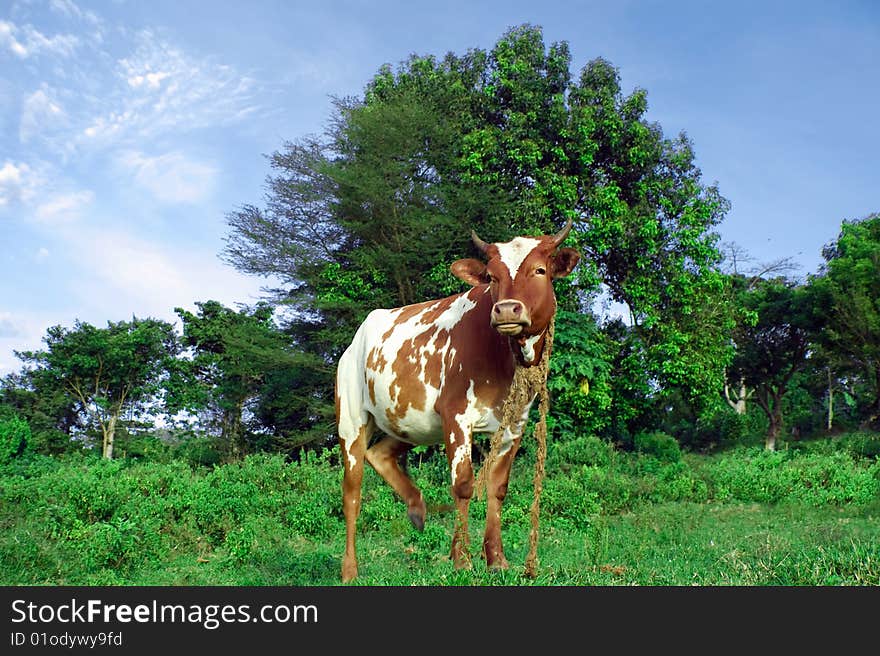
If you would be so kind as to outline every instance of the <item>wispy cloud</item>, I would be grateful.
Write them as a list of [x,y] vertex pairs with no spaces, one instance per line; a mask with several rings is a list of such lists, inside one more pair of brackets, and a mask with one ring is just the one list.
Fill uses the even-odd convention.
[[73,55],[81,43],[77,36],[70,34],[59,34],[52,36],[47,36],[29,24],[20,26],[8,21],[0,21],[0,47],[5,47],[20,60],[43,54],[52,54],[67,57]]
[[14,355],[15,351],[39,350],[42,346],[42,339],[49,326],[59,323],[57,317],[51,317],[42,312],[20,311],[6,311],[0,310],[0,376],[22,369],[22,362]]
[[36,190],[39,185],[39,176],[26,163],[7,161],[0,167],[0,208],[18,202],[28,202],[35,196]]
[[83,297],[83,306],[111,300],[119,315],[155,316],[161,318],[174,319],[174,306],[190,306],[194,300],[205,300],[206,290],[214,297],[218,289],[224,290],[216,300],[229,305],[255,299],[258,292],[257,284],[225,266],[215,257],[205,255],[190,248],[185,244],[173,247],[138,236],[127,230],[97,230],[86,228],[71,232],[65,241],[78,252],[83,260],[90,263],[88,269],[77,272],[76,289]]
[[72,192],[57,194],[45,202],[38,205],[35,211],[35,217],[39,222],[51,224],[66,223],[76,221],[81,217],[83,212],[94,200],[94,192],[87,190],[81,190]]
[[40,132],[51,129],[53,125],[57,125],[66,118],[66,114],[57,99],[53,97],[52,91],[45,83],[41,88],[29,95],[24,99],[19,127],[19,139],[24,143]]
[[214,167],[188,158],[180,152],[172,152],[152,157],[138,151],[127,151],[120,156],[120,162],[126,168],[133,171],[136,182],[149,191],[159,200],[166,203],[196,203],[208,197],[214,189],[218,171]]
[[86,21],[94,25],[99,25],[103,22],[95,13],[89,10],[84,10],[71,0],[51,0],[50,4],[50,8],[55,12],[69,18],[73,18]]
[[12,314],[8,312],[0,312],[0,337],[16,337],[20,336],[22,331],[21,328],[14,319]]
[[226,124],[240,120],[258,109],[258,86],[255,80],[209,58],[194,57],[164,40],[148,29],[135,34],[136,48],[127,56],[116,60],[113,73],[117,85],[110,95],[110,107],[93,115],[81,132],[82,143],[89,145],[113,142],[140,141],[171,133],[178,133]]

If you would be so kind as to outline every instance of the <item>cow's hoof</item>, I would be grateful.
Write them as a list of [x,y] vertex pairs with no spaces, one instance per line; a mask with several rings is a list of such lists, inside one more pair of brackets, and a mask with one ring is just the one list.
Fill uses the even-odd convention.
[[491,570],[508,570],[510,567],[508,562],[506,558],[502,555],[492,560],[487,560],[487,568]]
[[424,513],[420,513],[416,510],[412,510],[407,513],[408,517],[414,527],[419,531],[423,531],[425,523],[425,517]]
[[423,501],[420,501],[420,503],[414,506],[409,508],[407,514],[408,518],[414,527],[419,531],[423,531],[424,529],[426,513],[426,507]]
[[341,578],[343,583],[348,583],[352,581],[357,578],[358,574],[358,569],[356,563],[345,562],[342,567]]
[[509,569],[509,564],[504,554],[500,541],[489,541],[484,542],[482,555],[486,563],[487,569],[501,570],[505,570]]

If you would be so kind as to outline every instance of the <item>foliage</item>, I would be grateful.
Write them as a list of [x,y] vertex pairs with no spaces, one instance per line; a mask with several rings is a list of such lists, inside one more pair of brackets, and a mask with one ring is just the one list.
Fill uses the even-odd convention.
[[865,389],[860,408],[862,416],[868,423],[877,422],[880,415],[880,214],[874,213],[859,221],[843,221],[838,239],[824,249],[825,264],[820,275],[814,279],[821,310],[826,317],[827,325],[820,338],[820,343],[833,354],[841,355],[835,362],[837,375],[857,378]]
[[3,464],[22,454],[28,446],[32,438],[30,428],[27,422],[13,414],[0,412],[0,464]]
[[754,450],[721,459],[711,474],[716,497],[722,500],[733,498],[742,501],[773,503],[785,500],[814,505],[831,504],[865,504],[875,500],[880,490],[880,468],[877,463],[868,464],[844,452],[796,455],[789,451],[770,452],[765,450]]
[[594,319],[588,315],[563,310],[559,310],[556,317],[553,350],[547,384],[554,400],[553,420],[560,430],[571,432],[602,433],[609,426],[612,398],[611,365],[609,352],[612,348],[607,339],[598,329]]
[[636,435],[634,439],[634,446],[638,452],[652,456],[663,462],[675,463],[681,460],[681,451],[678,443],[675,438],[661,431],[655,431],[653,432],[643,432]]
[[274,325],[274,307],[266,303],[259,303],[252,309],[232,310],[215,301],[196,302],[198,314],[175,308],[183,323],[182,345],[190,349],[190,359],[179,361],[172,394],[168,407],[171,412],[183,410],[208,412],[214,419],[211,423],[226,456],[237,460],[250,450],[258,448],[279,450],[289,448],[292,435],[319,421],[324,429],[332,409],[319,405],[310,412],[297,404],[285,405],[288,396],[281,391],[286,387],[296,389],[297,383],[311,375],[316,363],[291,347],[289,338]]
[[[609,442],[586,436],[550,444],[542,507],[539,580],[524,580],[516,570],[528,547],[532,449],[524,449],[516,460],[502,519],[511,572],[487,573],[476,558],[473,572],[455,573],[447,557],[452,520],[445,455],[440,450],[425,454],[410,469],[428,504],[429,516],[424,533],[411,528],[404,505],[372,470],[366,470],[358,547],[369,555],[360,584],[494,585],[675,584],[699,583],[798,584],[877,583],[880,570],[875,514],[880,502],[880,462],[866,455],[877,435],[859,434],[799,443],[799,448],[771,453],[750,446],[717,456],[682,455],[679,461],[615,449]],[[340,507],[341,468],[336,450],[307,451],[295,462],[276,455],[250,455],[239,462],[201,468],[177,459],[162,463],[119,458],[111,461],[87,453],[52,458],[28,452],[0,466],[0,572],[3,584],[94,585],[337,585],[345,528]],[[472,503],[472,541],[478,545],[485,502]],[[780,566],[769,575],[762,566],[772,562]]]
[[108,322],[107,328],[97,328],[87,323],[78,321],[70,329],[57,325],[49,328],[44,339],[46,350],[17,353],[18,357],[33,367],[27,374],[38,393],[62,394],[73,399],[80,413],[87,417],[92,428],[100,429],[102,436],[102,455],[112,459],[116,426],[125,421],[124,413],[130,416],[143,409],[161,393],[163,381],[177,352],[177,338],[171,324],[160,320],[134,318],[130,321]]
[[766,444],[767,449],[772,451],[783,428],[783,402],[794,376],[806,363],[810,341],[819,329],[819,321],[814,312],[814,293],[812,288],[779,278],[770,280],[759,279],[749,283],[742,277],[734,277],[739,290],[737,300],[742,315],[733,335],[737,353],[729,368],[729,376],[735,380],[742,379],[748,387],[755,390],[754,399],[767,417],[769,423]]

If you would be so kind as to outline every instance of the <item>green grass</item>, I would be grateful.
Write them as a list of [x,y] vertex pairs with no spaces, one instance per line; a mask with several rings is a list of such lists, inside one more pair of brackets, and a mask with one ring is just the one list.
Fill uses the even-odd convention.
[[[486,502],[473,500],[470,517],[473,569],[455,571],[448,557],[453,520],[444,458],[431,453],[410,468],[414,479],[424,491],[429,510],[425,531],[417,532],[405,517],[405,507],[371,469],[367,469],[358,538],[359,585],[634,585],[803,586],[880,584],[880,467],[870,447],[876,436],[860,436],[814,443],[772,455],[747,446],[712,456],[663,452],[620,453],[592,437],[551,444],[542,505],[537,579],[522,576],[528,544],[532,462],[528,449],[517,461],[503,515],[503,535],[510,571],[488,571],[479,556]],[[241,463],[205,469],[182,463],[105,462],[84,456],[63,460],[25,456],[0,469],[0,585],[338,585],[344,538],[340,493],[341,471],[333,450],[298,463],[287,463],[279,456],[252,456]]]

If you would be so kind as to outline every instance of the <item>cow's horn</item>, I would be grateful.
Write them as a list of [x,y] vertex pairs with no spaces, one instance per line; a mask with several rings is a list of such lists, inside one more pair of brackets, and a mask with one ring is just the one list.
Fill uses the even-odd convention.
[[559,246],[567,237],[572,227],[572,220],[568,219],[564,227],[553,237],[553,241],[555,246]]
[[473,229],[471,233],[471,238],[475,246],[483,253],[485,253],[489,245],[478,236]]

